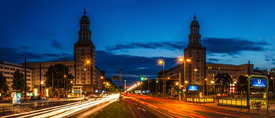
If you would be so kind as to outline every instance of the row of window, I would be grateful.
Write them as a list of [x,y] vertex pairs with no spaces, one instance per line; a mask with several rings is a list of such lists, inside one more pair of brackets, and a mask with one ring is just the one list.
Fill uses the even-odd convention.
[[[23,69],[22,70],[13,68],[5,67],[4,68],[4,69],[9,70],[14,70],[12,71],[18,70],[24,72],[26,71]],[[3,66],[0,66],[0,69],[3,69]],[[27,73],[30,73],[30,71],[27,71]]]
[[240,70],[227,68],[213,67],[206,67],[209,69],[218,70],[222,70],[235,71],[241,71],[246,69],[244,69]]

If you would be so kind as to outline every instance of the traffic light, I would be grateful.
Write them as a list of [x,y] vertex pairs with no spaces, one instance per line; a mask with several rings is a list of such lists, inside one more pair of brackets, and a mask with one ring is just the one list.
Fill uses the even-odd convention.
[[156,80],[156,83],[158,83],[158,80]]
[[121,92],[123,89],[123,87],[121,85],[120,88]]
[[141,81],[144,81],[145,79],[143,75],[141,75]]
[[71,93],[75,92],[73,91],[75,90],[71,90]]
[[181,93],[181,91],[178,92]]

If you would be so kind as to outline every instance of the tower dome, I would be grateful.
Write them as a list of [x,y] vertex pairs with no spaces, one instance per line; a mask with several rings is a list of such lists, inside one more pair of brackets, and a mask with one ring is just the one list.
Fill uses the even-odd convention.
[[196,21],[196,16],[194,16],[194,20],[191,22],[191,26],[199,26],[199,24],[197,20]]
[[86,13],[85,8],[83,13],[85,14],[81,17],[81,18],[80,22],[84,21],[88,21],[89,23],[89,19],[86,15]]

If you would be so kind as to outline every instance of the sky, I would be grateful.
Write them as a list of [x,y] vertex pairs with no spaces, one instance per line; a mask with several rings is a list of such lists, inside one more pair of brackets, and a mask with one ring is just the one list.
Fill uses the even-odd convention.
[[157,78],[157,72],[162,71],[162,66],[157,65],[157,59],[165,59],[165,69],[167,70],[177,65],[176,58],[183,55],[183,51],[186,47],[188,43],[189,27],[195,14],[199,23],[202,45],[206,47],[207,55],[206,54],[207,63],[231,64],[235,65],[246,64],[250,60],[251,64],[254,64],[254,68],[259,70],[275,68],[275,54],[274,50],[275,38],[275,1],[269,0],[251,0],[248,2],[245,0],[200,0],[193,1],[177,0],[69,0],[14,0],[10,1],[4,0],[0,1],[0,60],[16,63],[23,63],[26,55],[28,62],[60,61],[60,58],[69,57],[69,60],[73,60],[74,49],[73,45],[77,42],[78,38],[79,24],[80,19],[83,15],[84,7],[86,10],[86,14],[91,22],[90,26],[92,33],[92,40],[96,48],[96,66],[101,70],[106,71],[106,77],[110,78],[114,75],[119,75],[119,70],[121,67],[123,75],[127,75],[129,86],[139,79],[139,75],[144,75],[150,79]]

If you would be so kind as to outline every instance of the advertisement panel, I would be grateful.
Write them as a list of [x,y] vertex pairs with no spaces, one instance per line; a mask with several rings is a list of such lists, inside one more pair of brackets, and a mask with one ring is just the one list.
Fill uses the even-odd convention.
[[16,95],[17,103],[21,103],[21,93],[16,93]]
[[12,102],[13,104],[17,103],[17,99],[16,92],[12,92],[11,94]]
[[262,79],[252,78],[251,81],[251,86],[254,87],[261,88],[265,88],[266,86],[266,79]]
[[192,85],[188,86],[188,91],[198,91],[198,86],[196,85]]

